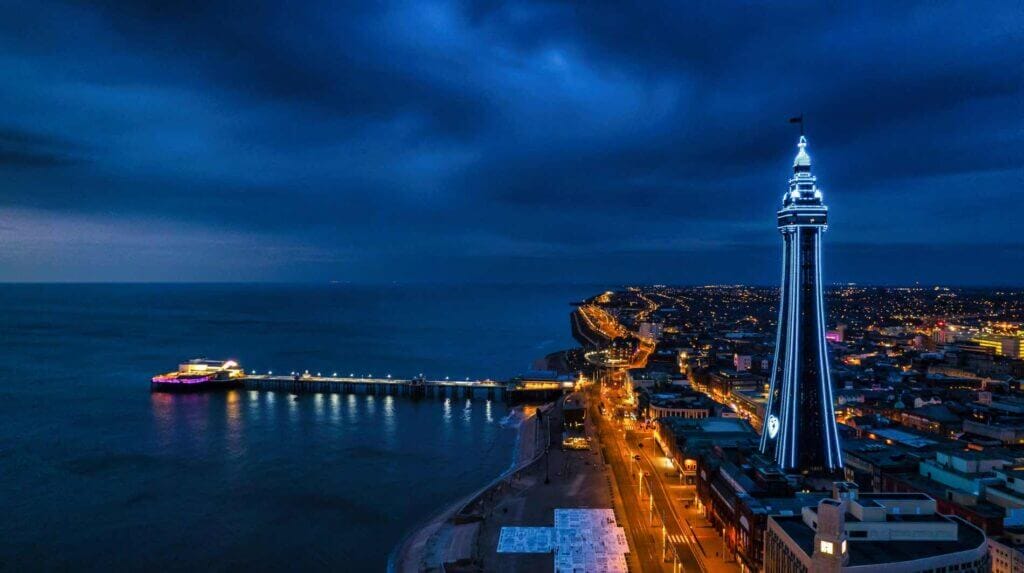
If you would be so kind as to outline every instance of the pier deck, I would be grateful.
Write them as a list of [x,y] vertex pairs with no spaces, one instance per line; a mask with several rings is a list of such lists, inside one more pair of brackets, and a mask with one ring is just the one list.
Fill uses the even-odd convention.
[[422,376],[406,379],[402,378],[363,376],[338,376],[336,372],[328,376],[307,371],[275,375],[272,370],[263,375],[254,370],[246,372],[235,360],[212,360],[198,357],[179,364],[178,370],[154,376],[151,380],[151,392],[180,392],[222,390],[241,387],[253,391],[280,391],[296,393],[332,393],[407,396],[414,398],[421,397],[499,400],[513,402],[527,401],[536,402],[549,401],[572,389],[573,381],[533,380],[520,377],[508,382],[501,382],[488,379],[468,380],[429,380]]
[[455,398],[505,400],[509,398],[511,394],[507,384],[490,380],[467,381],[406,379],[300,375],[268,375],[251,374],[244,377],[242,381],[246,389],[261,391],[279,391],[325,393],[352,393],[378,395],[417,396],[440,398]]

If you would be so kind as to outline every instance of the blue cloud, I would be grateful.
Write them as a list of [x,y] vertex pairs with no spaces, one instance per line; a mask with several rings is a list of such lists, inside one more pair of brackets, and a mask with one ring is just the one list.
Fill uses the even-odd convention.
[[[1011,4],[905,3],[894,6],[751,3],[734,7],[656,2],[633,6],[548,1],[351,3],[80,2],[15,2],[0,25],[0,210],[54,222],[45,242],[52,266],[29,247],[8,254],[0,279],[117,279],[126,265],[147,278],[174,278],[209,243],[208,260],[231,258],[231,264],[186,273],[190,279],[479,280],[545,280],[554,275],[608,282],[774,281],[774,210],[788,174],[795,136],[785,118],[805,112],[816,170],[833,210],[829,272],[841,281],[914,282],[924,276],[949,283],[1024,282],[1017,259],[1024,243],[1013,228],[1024,213],[1018,195],[1024,181],[1024,15]],[[910,245],[931,245],[920,261],[976,250],[970,261],[946,256],[939,268],[876,263]],[[87,223],[95,249],[81,247],[73,230]],[[132,254],[132,232],[156,228]],[[76,260],[74,274],[57,261]]]

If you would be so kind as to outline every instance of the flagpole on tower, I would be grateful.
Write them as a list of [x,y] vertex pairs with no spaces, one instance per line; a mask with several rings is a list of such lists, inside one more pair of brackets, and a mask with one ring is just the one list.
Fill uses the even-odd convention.
[[804,137],[804,116],[802,112],[798,117],[792,117],[789,119],[789,123],[798,123],[800,126],[800,135]]

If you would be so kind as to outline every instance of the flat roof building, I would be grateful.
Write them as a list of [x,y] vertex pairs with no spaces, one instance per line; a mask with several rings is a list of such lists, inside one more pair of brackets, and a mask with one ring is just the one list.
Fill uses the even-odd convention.
[[766,573],[794,573],[817,572],[853,573],[884,570],[888,573],[953,572],[983,573],[989,571],[990,563],[987,538],[980,529],[959,518],[938,514],[935,499],[921,493],[859,493],[856,485],[848,482],[834,483],[832,496],[802,509],[801,516],[769,516],[765,542],[764,569]]

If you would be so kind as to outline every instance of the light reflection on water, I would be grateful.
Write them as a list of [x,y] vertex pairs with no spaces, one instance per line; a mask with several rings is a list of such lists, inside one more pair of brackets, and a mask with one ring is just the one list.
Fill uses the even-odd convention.
[[[166,472],[171,482],[163,483],[158,475],[138,480],[149,491],[178,490],[176,496],[125,492],[130,499],[153,499],[131,511],[145,511],[149,517],[133,517],[163,539],[173,539],[197,551],[197,560],[215,560],[227,554],[237,563],[275,563],[281,527],[293,531],[287,546],[295,549],[308,542],[309,530],[304,520],[314,519],[320,528],[347,532],[350,557],[322,554],[297,558],[308,568],[346,569],[363,547],[375,547],[371,556],[354,564],[356,570],[377,570],[385,554],[408,528],[445,503],[486,482],[508,466],[515,431],[499,424],[507,409],[500,402],[454,398],[414,400],[388,395],[293,394],[285,392],[228,391],[203,394],[150,394],[151,440],[159,459],[184,460],[190,472],[171,466]],[[215,535],[227,528],[236,533],[227,545],[207,547],[194,536]],[[161,551],[154,545],[134,562],[150,565],[145,555]],[[416,489],[415,501],[401,494]],[[127,472],[146,471],[130,465]],[[208,524],[211,510],[219,516]],[[456,401],[461,401],[460,413],[454,411]],[[231,484],[226,495],[221,486]]]
[[225,419],[227,426],[226,436],[228,453],[231,457],[237,458],[246,454],[244,427],[244,422],[242,412],[242,396],[240,391],[232,390],[225,395]]
[[[161,448],[170,448],[185,442],[195,447],[203,447],[211,432],[222,431],[225,453],[233,459],[251,454],[246,434],[256,428],[272,428],[293,436],[303,424],[312,423],[311,427],[335,431],[363,423],[377,425],[376,435],[381,438],[386,449],[400,447],[401,409],[414,406],[436,411],[436,402],[431,400],[422,403],[390,395],[379,396],[354,394],[294,394],[283,392],[269,392],[232,390],[224,393],[170,394],[156,393],[149,395],[154,432]],[[496,410],[505,406],[491,400],[477,401],[465,399],[456,425],[455,399],[446,396],[440,403],[440,429],[446,442],[457,429],[470,429],[497,423]],[[278,426],[277,413],[280,408],[286,410],[285,426]],[[211,416],[216,408],[222,409],[223,417]],[[222,426],[210,428],[211,420],[218,420]],[[482,416],[475,418],[478,408]]]
[[395,403],[395,398],[388,394],[383,400],[382,416],[383,430],[383,436],[385,445],[388,449],[392,449],[396,446],[397,430],[397,425]]
[[358,421],[358,404],[356,396],[353,394],[348,394],[346,398],[347,406],[347,419],[350,424]]
[[268,424],[274,424],[276,421],[276,410],[275,406],[276,400],[276,392],[264,392],[260,394],[266,406],[266,407],[262,409],[265,412]]
[[174,402],[172,396],[168,394],[151,394],[150,399],[156,433],[161,447],[166,447],[172,442],[173,438],[172,433],[174,429],[175,425],[173,417]]
[[299,406],[298,402],[300,397],[297,395],[286,395],[286,399],[288,418],[291,427],[294,428],[296,423],[298,420],[299,410]]
[[339,426],[341,419],[341,397],[337,394],[330,394],[330,411],[331,415],[330,417],[331,423],[335,426]]
[[263,409],[261,406],[263,399],[260,395],[260,393],[254,390],[250,390],[247,394],[246,406],[247,416],[248,417],[257,422],[263,421]]
[[451,437],[453,433],[453,423],[452,400],[450,397],[446,397],[443,402],[442,411],[442,425],[441,423],[442,440],[446,442],[451,440]]
[[206,430],[209,423],[209,397],[205,395],[186,395],[176,409],[176,417],[184,417],[186,434],[194,447],[201,447],[207,444]]
[[323,394],[318,393],[314,395],[314,403],[316,415],[317,422],[323,422],[325,418],[325,408],[324,404],[325,402]]

